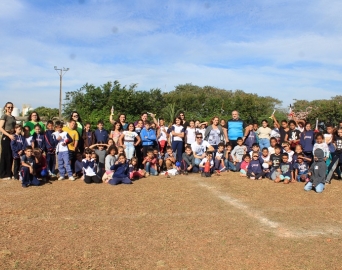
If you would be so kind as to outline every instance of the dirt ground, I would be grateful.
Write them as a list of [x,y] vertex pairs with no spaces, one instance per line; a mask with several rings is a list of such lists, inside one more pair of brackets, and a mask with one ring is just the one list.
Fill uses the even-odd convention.
[[311,192],[304,192],[302,183],[285,185],[281,183],[276,184],[268,180],[255,181],[241,178],[235,173],[225,173],[220,177],[203,178],[198,175],[178,176],[168,179],[164,176],[151,177],[137,181],[132,185],[111,186],[107,184],[87,185],[80,181],[54,181],[52,185],[47,185],[23,189],[16,180],[0,180],[0,269],[342,269],[342,241],[341,237],[342,229],[342,182],[334,180],[321,195]]

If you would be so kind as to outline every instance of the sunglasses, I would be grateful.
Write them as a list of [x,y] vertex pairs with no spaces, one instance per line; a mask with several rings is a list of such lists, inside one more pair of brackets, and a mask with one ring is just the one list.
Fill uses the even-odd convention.
[[204,137],[195,137],[198,139],[202,139]]
[[255,155],[252,157],[260,157],[256,155]]
[[13,107],[5,107],[9,109],[13,109]]
[[80,117],[77,115],[73,115],[73,117]]

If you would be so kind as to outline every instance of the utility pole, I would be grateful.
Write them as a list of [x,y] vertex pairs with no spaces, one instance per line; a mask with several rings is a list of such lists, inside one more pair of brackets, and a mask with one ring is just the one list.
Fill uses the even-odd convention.
[[59,120],[61,120],[62,104],[62,81],[63,75],[70,69],[68,68],[63,68],[65,67],[58,69],[57,66],[54,66],[54,68],[58,74],[60,78],[60,88],[59,105]]

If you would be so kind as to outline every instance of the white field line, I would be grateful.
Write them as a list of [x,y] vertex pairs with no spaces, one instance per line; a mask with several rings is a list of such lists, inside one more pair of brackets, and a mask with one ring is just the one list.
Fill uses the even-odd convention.
[[226,203],[240,210],[250,217],[258,221],[264,228],[273,233],[279,237],[290,238],[311,237],[327,235],[337,235],[341,233],[341,229],[332,227],[328,228],[323,228],[315,230],[306,230],[295,228],[291,228],[285,224],[279,222],[273,221],[267,217],[260,211],[251,208],[246,204],[226,193],[219,191],[216,187],[205,182],[196,180],[196,183],[200,186],[205,188],[210,191],[213,195],[222,200]]

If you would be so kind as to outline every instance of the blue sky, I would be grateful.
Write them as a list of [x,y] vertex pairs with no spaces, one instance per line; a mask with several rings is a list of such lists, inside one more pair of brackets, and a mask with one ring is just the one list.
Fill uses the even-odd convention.
[[98,85],[118,79],[122,85],[138,84],[138,90],[147,90],[154,88],[170,91],[178,84],[189,83],[202,86],[209,85],[231,90],[241,89],[247,92],[270,96],[280,99],[286,107],[296,99],[327,99],[341,94],[342,68],[342,1],[302,1],[298,0],[276,1],[267,0],[249,1],[203,1],[195,0],[181,1],[175,0],[169,1],[147,0],[142,1],[76,0],[47,1],[43,0],[1,0],[0,5],[0,94],[2,102],[13,101],[20,109],[22,104],[27,103],[36,106],[58,107],[59,95],[59,78],[53,66],[70,68],[63,78],[63,91],[74,91],[86,83]]

